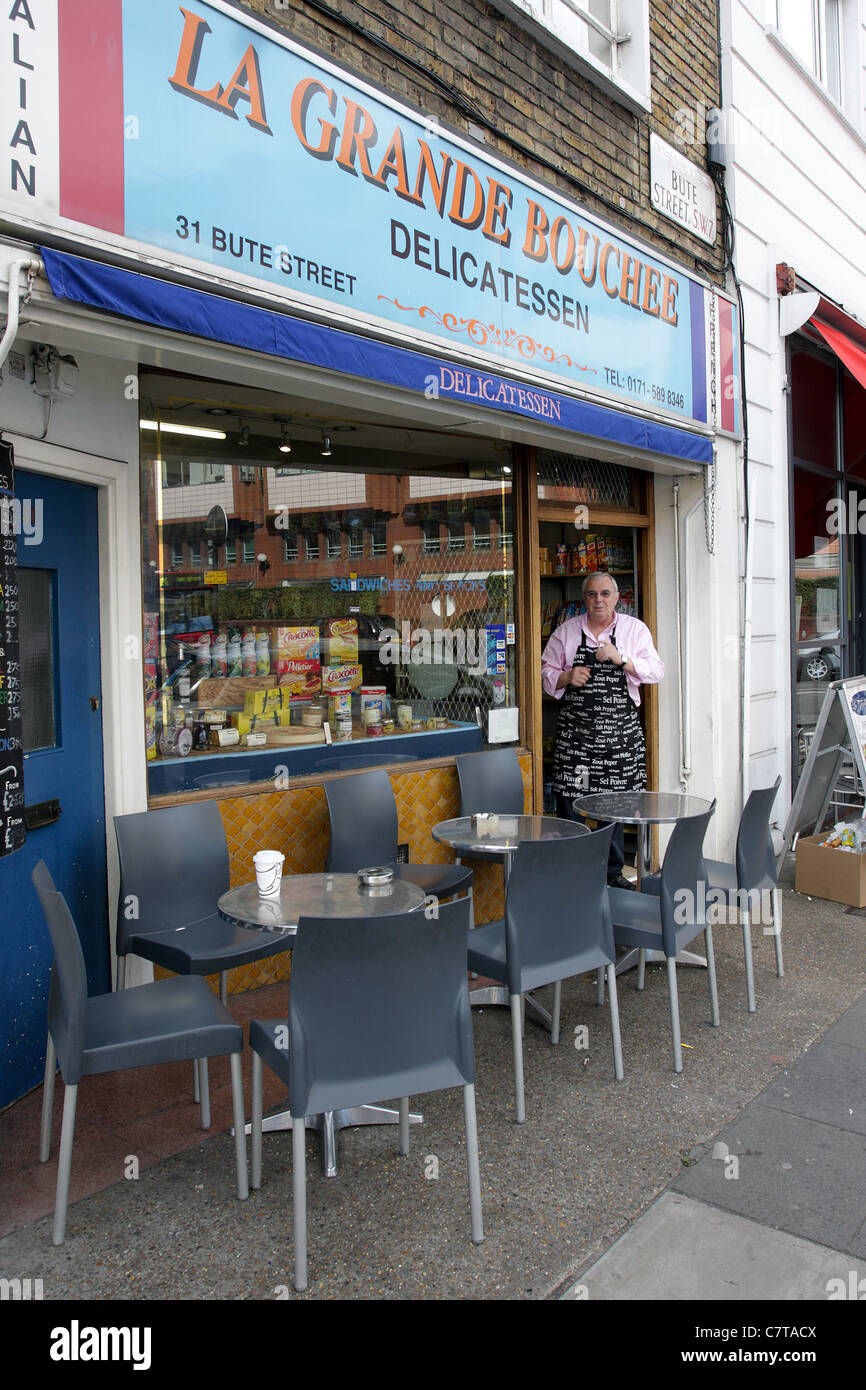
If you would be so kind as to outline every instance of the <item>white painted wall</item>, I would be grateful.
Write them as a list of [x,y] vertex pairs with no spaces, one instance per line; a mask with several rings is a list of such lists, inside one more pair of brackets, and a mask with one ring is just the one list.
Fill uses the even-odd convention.
[[839,108],[788,49],[775,29],[776,0],[722,0],[724,135],[729,136],[727,185],[736,225],[735,264],[743,288],[746,322],[746,383],[749,423],[750,487],[754,569],[746,789],[766,785],[780,772],[784,781],[777,811],[783,819],[790,801],[791,677],[787,396],[785,392],[785,341],[779,335],[775,267],[781,261],[856,317],[866,322],[866,153],[864,103],[864,0],[842,0],[844,32],[843,104]]

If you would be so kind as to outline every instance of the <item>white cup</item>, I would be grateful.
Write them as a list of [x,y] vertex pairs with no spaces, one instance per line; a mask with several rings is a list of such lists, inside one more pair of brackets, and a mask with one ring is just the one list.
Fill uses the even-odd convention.
[[271,850],[263,850],[257,852],[253,857],[259,896],[263,898],[274,898],[279,896],[281,884],[282,868],[285,857],[282,852]]

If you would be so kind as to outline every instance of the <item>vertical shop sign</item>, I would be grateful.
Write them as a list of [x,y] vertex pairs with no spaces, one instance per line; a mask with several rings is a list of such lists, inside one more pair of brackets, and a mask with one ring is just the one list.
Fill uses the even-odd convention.
[[17,575],[17,546],[13,513],[14,459],[12,445],[0,440],[0,857],[22,847],[25,837],[23,771],[21,729],[18,590]]

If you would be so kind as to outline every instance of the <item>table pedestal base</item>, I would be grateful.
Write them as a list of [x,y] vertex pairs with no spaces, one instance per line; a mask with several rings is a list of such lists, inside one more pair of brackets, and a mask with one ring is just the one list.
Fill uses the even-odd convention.
[[[482,1007],[489,1006],[510,1008],[510,997],[507,987],[503,986],[492,985],[470,989],[469,993],[470,1005],[474,1007]],[[523,997],[526,1007],[548,1030],[552,1032],[552,1019],[550,1014],[537,1000],[531,993],[525,993]]]
[[[399,1112],[393,1108],[376,1105],[364,1105],[305,1117],[305,1128],[321,1133],[323,1137],[323,1169],[325,1177],[335,1177],[337,1173],[337,1132],[348,1127],[370,1125],[399,1124]],[[263,1116],[262,1128],[264,1133],[290,1131],[292,1127],[292,1117],[290,1111],[285,1109]],[[409,1124],[423,1124],[423,1116],[419,1113],[409,1112]],[[245,1134],[251,1134],[251,1123],[245,1125]]]
[[[626,952],[624,956],[617,960],[615,970],[617,976],[639,965],[639,950],[635,948]],[[706,958],[685,949],[676,956],[676,963],[682,965],[692,965],[706,968],[707,964]],[[646,953],[646,961],[650,963],[664,963],[666,958],[663,952],[649,949]]]

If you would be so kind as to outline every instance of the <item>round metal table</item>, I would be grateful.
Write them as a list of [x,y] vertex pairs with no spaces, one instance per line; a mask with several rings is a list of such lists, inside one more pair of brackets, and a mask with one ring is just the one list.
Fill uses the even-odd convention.
[[[588,828],[577,822],[547,815],[509,815],[499,814],[489,818],[466,816],[440,822],[431,829],[433,838],[452,847],[458,856],[495,858],[503,862],[504,888],[507,894],[512,859],[522,842],[574,838],[588,833]],[[508,989],[497,984],[470,989],[470,1002],[473,1007],[493,1006],[510,1007]],[[526,1006],[551,1030],[551,1014],[528,992],[524,997]]]
[[[422,889],[413,883],[395,878],[390,885],[372,888],[361,886],[356,874],[321,874],[283,876],[279,897],[263,898],[259,896],[256,882],[228,890],[218,901],[218,913],[228,921],[255,930],[284,933],[289,938],[296,936],[298,923],[302,917],[368,917],[414,911],[424,906],[425,896]],[[365,1105],[306,1117],[306,1128],[321,1132],[323,1139],[323,1162],[325,1177],[337,1176],[337,1132],[349,1126],[399,1123],[399,1112],[389,1107]],[[293,1124],[290,1110],[284,1109],[263,1117],[263,1132],[290,1130]],[[418,1113],[410,1113],[410,1123],[422,1123],[423,1117]]]

